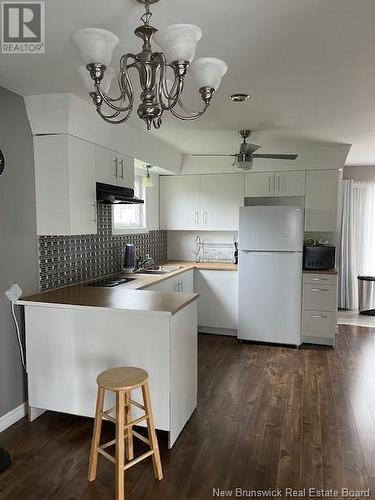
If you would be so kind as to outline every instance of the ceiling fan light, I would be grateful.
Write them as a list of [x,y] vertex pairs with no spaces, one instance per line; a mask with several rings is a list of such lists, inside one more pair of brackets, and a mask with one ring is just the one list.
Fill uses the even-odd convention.
[[253,167],[253,159],[247,155],[246,156],[242,154],[237,154],[239,155],[236,155],[235,165],[236,169],[243,171],[247,171],[252,169]]
[[208,57],[198,59],[192,63],[191,67],[191,71],[197,83],[199,88],[208,87],[217,90],[221,82],[222,77],[227,73],[228,67],[226,63],[222,60],[217,58]]
[[113,33],[104,29],[90,28],[84,28],[75,32],[72,36],[72,41],[79,51],[82,59],[85,65],[92,64],[102,64],[108,67],[111,61],[114,48],[119,44],[119,38]]
[[[95,91],[95,85],[85,65],[83,65],[78,68],[78,72],[83,82],[86,89],[89,94]],[[106,94],[109,92],[111,85],[113,79],[115,75],[115,70],[111,67],[107,67],[100,85],[102,91]]]
[[198,41],[201,39],[202,33],[201,29],[195,25],[185,24],[175,24],[167,27],[156,32],[153,39],[163,52],[168,63],[172,63],[178,61],[187,61],[191,62],[194,58]]

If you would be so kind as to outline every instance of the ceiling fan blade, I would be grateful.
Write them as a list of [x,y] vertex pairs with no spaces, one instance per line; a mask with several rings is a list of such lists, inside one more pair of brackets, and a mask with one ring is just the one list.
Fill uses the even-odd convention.
[[201,157],[203,158],[207,158],[232,157],[237,156],[234,154],[194,154],[190,155],[193,157],[197,157],[197,158]]
[[259,149],[260,149],[261,146],[253,144],[245,143],[247,144],[241,144],[241,146],[240,151],[244,153],[250,154],[253,153]]
[[262,159],[271,159],[290,160],[294,160],[298,158],[298,154],[268,154],[254,153],[256,154],[252,154],[253,158]]

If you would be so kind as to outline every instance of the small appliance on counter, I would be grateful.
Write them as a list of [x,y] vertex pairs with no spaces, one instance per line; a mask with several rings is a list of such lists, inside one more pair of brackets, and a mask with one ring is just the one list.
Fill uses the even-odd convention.
[[126,272],[133,272],[136,268],[137,267],[136,262],[136,252],[135,245],[128,242],[125,246],[124,250],[123,261],[123,270]]
[[311,246],[305,245],[304,248],[304,266],[303,266],[305,270],[329,270],[335,268],[335,257],[336,249],[334,246],[326,245],[315,245]]

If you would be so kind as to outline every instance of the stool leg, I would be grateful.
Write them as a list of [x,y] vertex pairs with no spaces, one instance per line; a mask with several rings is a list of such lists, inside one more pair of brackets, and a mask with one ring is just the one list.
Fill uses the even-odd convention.
[[116,393],[116,500],[124,500],[124,476],[125,454],[124,432],[125,420],[125,393],[121,391]]
[[[130,426],[126,431],[127,438],[126,441],[126,446],[127,456],[128,460],[132,460],[134,457],[133,442],[133,438],[132,429]],[[131,415],[131,402],[130,404],[131,394],[126,392],[125,397],[125,420],[126,424],[130,423],[132,418]]]
[[147,380],[143,386],[142,384],[142,390],[143,398],[147,416],[147,424],[149,439],[151,443],[151,447],[154,452],[152,456],[155,479],[163,480],[163,474],[161,461],[157,438],[154,425],[153,415],[148,382]]
[[101,414],[100,414],[103,410],[105,391],[102,387],[98,387],[97,399],[95,417],[94,427],[90,454],[89,465],[89,469],[88,480],[93,482],[96,478],[96,476],[98,461],[98,453],[97,449],[100,443],[101,430],[102,426],[102,418]]

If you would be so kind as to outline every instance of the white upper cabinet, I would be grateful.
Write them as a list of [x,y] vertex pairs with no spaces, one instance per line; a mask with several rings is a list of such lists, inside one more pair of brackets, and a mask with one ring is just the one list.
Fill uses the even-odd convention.
[[237,231],[239,226],[239,207],[243,206],[244,200],[243,173],[236,174],[206,175],[201,176],[201,230],[233,231]]
[[123,187],[134,188],[134,160],[128,156],[118,153],[106,148],[96,145],[95,148],[95,169],[97,182],[119,186]]
[[305,231],[322,231],[333,232],[337,231],[339,223],[339,217],[341,201],[342,177],[342,171],[336,170],[319,170],[307,172],[306,183],[305,214]]
[[275,196],[285,196],[290,197],[301,196],[305,196],[305,171],[285,171],[283,172],[275,172],[275,180],[274,184],[275,188]]
[[245,197],[274,197],[274,187],[275,179],[274,172],[249,172],[245,174]]
[[237,174],[164,176],[160,178],[160,221],[161,229],[174,230],[238,230],[239,207],[243,205],[244,194],[243,189],[243,173]]
[[69,235],[92,234],[97,233],[96,211],[95,147],[93,144],[65,134],[55,135],[35,136],[34,141],[37,223],[37,234],[42,235]]
[[249,172],[245,174],[245,197],[268,197],[289,196],[287,197],[301,196],[305,195],[305,171],[282,171],[280,172]]
[[164,176],[160,177],[160,228],[171,230],[194,230],[199,229],[201,217],[200,210],[200,177],[193,175],[186,175],[184,176]]

